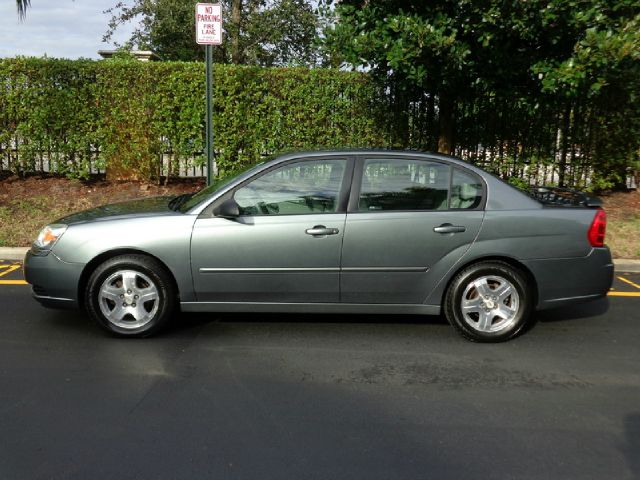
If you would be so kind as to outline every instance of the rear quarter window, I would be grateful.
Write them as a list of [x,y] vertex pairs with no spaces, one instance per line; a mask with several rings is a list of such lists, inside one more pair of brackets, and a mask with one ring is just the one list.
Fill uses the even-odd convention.
[[477,209],[482,201],[482,184],[480,179],[476,175],[454,168],[451,185],[450,209]]

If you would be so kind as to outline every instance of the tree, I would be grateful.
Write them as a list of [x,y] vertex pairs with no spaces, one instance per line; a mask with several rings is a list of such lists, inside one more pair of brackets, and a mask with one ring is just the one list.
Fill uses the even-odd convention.
[[18,14],[21,19],[23,19],[26,15],[26,11],[30,6],[30,0],[16,0],[17,4]]
[[[435,0],[427,2],[414,2],[399,0],[343,0],[337,5],[334,25],[325,30],[325,46],[334,59],[348,65],[370,69],[380,77],[397,81],[404,87],[425,89],[438,99],[440,128],[439,149],[448,153],[453,150],[454,103],[462,97],[496,92],[505,96],[539,94],[542,90],[551,91],[551,78],[560,86],[563,69],[582,70],[578,61],[580,44],[588,38],[591,49],[604,48],[602,35],[614,35],[625,30],[627,36],[639,35],[625,26],[640,13],[640,2],[633,0],[619,0],[614,2],[603,0],[568,1],[564,0],[532,0],[524,2],[457,0]],[[576,88],[597,89],[608,82],[606,70],[596,77],[573,78]],[[623,60],[615,59],[617,66]]]
[[[213,50],[215,62],[242,64],[255,64],[267,66],[292,64],[301,65],[315,63],[315,40],[317,25],[316,15],[310,3],[304,0],[222,0],[225,37],[225,44]],[[121,24],[139,20],[139,26],[135,28],[126,46],[152,49],[166,60],[200,60],[204,58],[203,49],[195,43],[195,30],[194,21],[195,1],[171,0],[135,0],[130,4],[120,2],[106,12],[112,14],[104,40],[108,42]]]
[[[626,168],[638,156],[640,128],[640,0],[529,0],[525,2],[505,2],[501,0],[431,0],[427,2],[413,2],[405,0],[341,0],[335,7],[333,22],[324,31],[324,48],[334,66],[367,69],[381,80],[393,97],[392,102],[405,101],[397,110],[401,113],[410,108],[426,109],[437,121],[435,145],[440,152],[451,153],[462,140],[484,160],[487,148],[499,150],[500,159],[507,148],[511,155],[545,155],[554,162],[563,185],[571,158],[589,158],[596,176],[600,175],[603,187],[624,182]],[[485,132],[478,132],[477,125],[483,125]]]

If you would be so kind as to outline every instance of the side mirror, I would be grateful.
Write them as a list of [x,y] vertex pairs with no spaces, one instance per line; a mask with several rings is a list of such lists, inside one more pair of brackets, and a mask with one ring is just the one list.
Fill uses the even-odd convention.
[[213,209],[214,216],[218,217],[231,219],[236,218],[240,216],[239,206],[234,198],[229,198],[221,203]]

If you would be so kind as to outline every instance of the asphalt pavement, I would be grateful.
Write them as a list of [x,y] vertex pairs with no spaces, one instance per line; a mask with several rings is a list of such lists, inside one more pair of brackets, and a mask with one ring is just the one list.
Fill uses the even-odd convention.
[[618,272],[612,296],[577,307],[538,313],[536,326],[521,337],[503,344],[481,345],[466,342],[440,317],[394,316],[244,315],[178,315],[168,333],[147,340],[125,340],[107,337],[80,312],[46,310],[31,299],[29,287],[21,283],[20,264],[0,261],[0,479],[367,479],[552,479],[640,479],[640,274]]

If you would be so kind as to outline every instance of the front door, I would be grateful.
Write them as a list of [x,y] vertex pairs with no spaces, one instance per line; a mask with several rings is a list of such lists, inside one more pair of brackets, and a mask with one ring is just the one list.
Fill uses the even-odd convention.
[[339,279],[340,257],[346,216],[340,204],[348,173],[348,162],[345,157],[291,162],[260,175],[236,189],[232,194],[240,209],[240,217],[232,219],[212,217],[198,219],[195,223],[192,239],[192,270],[197,300],[204,302],[251,302],[288,303],[305,302],[318,303],[339,301]]

